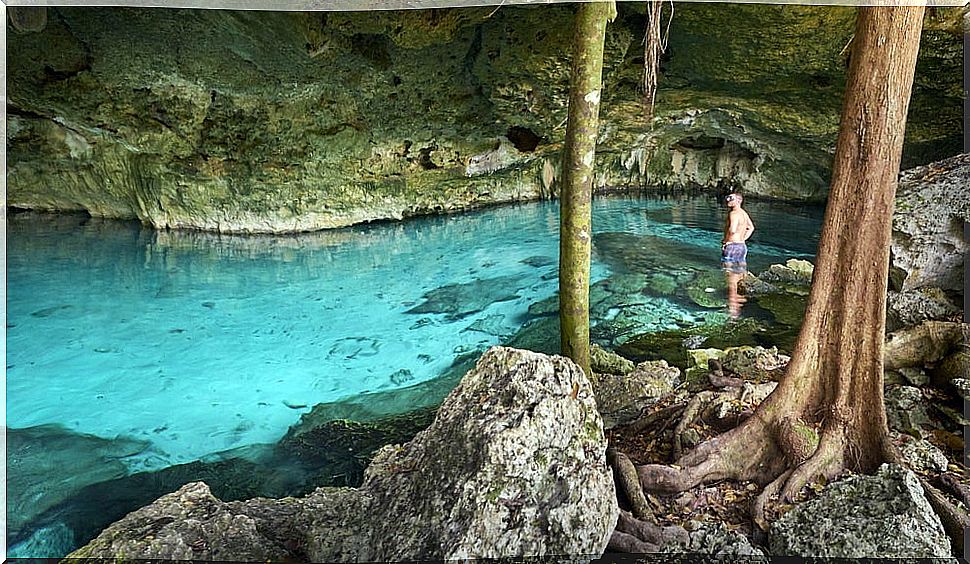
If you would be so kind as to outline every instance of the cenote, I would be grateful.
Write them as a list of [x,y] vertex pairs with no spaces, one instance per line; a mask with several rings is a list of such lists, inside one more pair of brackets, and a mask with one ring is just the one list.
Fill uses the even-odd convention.
[[[308,447],[308,440],[280,440],[315,406],[316,421],[348,419],[370,421],[436,405],[480,352],[497,343],[553,352],[558,348],[556,303],[559,208],[556,203],[543,202],[491,208],[458,216],[431,217],[288,236],[232,236],[189,231],[155,231],[134,223],[99,220],[84,216],[17,213],[8,215],[7,388],[8,458],[8,539],[11,557],[59,557],[84,543],[112,521],[191,480],[205,479],[223,499],[296,494],[324,484],[352,484],[366,460],[340,440]],[[723,279],[717,263],[724,212],[711,197],[609,197],[595,201],[591,307],[594,340],[611,349],[642,333],[726,324]],[[822,208],[753,201],[745,204],[758,228],[750,243],[749,270],[757,272],[786,259],[814,257]],[[741,315],[769,325],[775,322],[770,312],[748,303]],[[698,285],[714,301],[700,306],[689,291]],[[395,438],[385,425],[366,437],[376,442]]]

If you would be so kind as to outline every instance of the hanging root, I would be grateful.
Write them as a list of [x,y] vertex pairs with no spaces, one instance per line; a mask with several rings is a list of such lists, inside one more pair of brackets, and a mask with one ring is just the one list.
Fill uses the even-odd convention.
[[645,496],[635,467],[630,459],[623,453],[609,447],[606,453],[607,461],[616,473],[618,485],[622,490],[630,504],[635,518],[642,521],[657,522],[656,518]]
[[689,543],[689,535],[683,527],[675,526],[668,526],[664,527],[637,519],[627,511],[621,511],[619,517],[616,528],[610,541],[608,548],[617,552],[631,552],[635,553],[658,552],[661,546],[671,544],[679,544],[685,546]]

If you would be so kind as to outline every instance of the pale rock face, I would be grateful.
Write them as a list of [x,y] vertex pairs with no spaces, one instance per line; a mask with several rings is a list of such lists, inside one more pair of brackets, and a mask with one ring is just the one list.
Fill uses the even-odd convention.
[[772,555],[844,558],[938,558],[950,556],[949,542],[938,517],[930,506],[914,473],[898,465],[882,465],[875,476],[857,475],[828,486],[820,497],[800,504],[773,523],[769,532],[769,544]]
[[969,248],[963,238],[964,222],[970,221],[970,154],[964,154],[903,172],[898,186],[893,221],[892,250],[892,264],[907,273],[902,285],[903,291],[929,287],[935,287],[959,293],[963,292],[964,256]]
[[443,403],[434,422],[407,444],[385,446],[369,465],[361,488],[320,488],[305,498],[262,499],[225,503],[213,497],[205,483],[192,483],[123,518],[72,556],[93,557],[211,559],[243,561],[293,559],[323,562],[421,560],[571,555],[597,556],[604,551],[618,515],[612,474],[605,460],[606,442],[591,385],[581,369],[568,359],[497,346],[486,353]]

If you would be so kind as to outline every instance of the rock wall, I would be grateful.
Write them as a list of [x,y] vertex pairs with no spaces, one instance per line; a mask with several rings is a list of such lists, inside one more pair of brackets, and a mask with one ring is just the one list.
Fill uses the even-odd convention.
[[[374,220],[464,210],[494,203],[553,197],[565,122],[573,6],[561,4],[531,7],[490,7],[366,13],[295,13],[129,8],[48,8],[45,26],[8,33],[8,205],[45,210],[85,210],[96,216],[134,218],[157,227],[183,227],[229,232],[284,232],[314,230]],[[618,19],[609,26],[604,71],[605,85],[597,185],[603,189],[652,187],[715,189],[742,185],[752,195],[805,200],[824,199],[844,77],[844,45],[851,35],[853,12],[847,9],[697,3],[676,7],[654,121],[643,120],[639,91],[644,8],[622,2]],[[961,119],[961,37],[952,10],[940,9],[928,16],[908,136],[909,158],[924,162],[958,152]]]

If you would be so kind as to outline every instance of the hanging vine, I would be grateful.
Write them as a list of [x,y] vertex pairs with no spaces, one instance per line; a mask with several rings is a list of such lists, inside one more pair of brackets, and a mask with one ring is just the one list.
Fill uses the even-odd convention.
[[648,17],[644,42],[644,69],[643,82],[645,115],[648,121],[653,117],[659,70],[660,58],[667,48],[670,28],[673,15],[673,0],[669,0],[670,6],[670,12],[665,28],[662,24],[662,14],[663,0],[649,0],[647,6],[647,13]]

